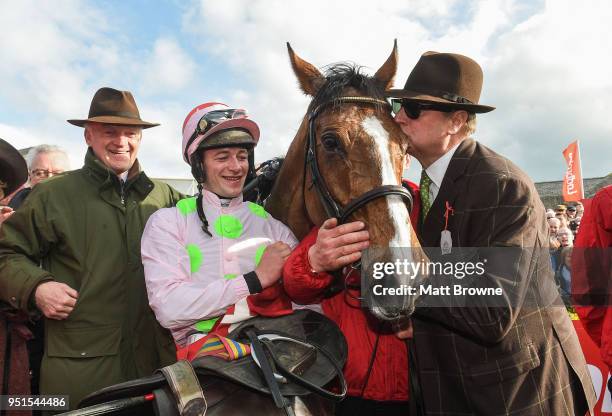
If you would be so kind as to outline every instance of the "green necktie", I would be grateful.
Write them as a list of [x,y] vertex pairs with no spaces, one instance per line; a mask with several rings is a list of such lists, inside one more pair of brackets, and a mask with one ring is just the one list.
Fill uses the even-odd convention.
[[420,182],[419,187],[420,185],[420,193],[421,201],[422,205],[421,218],[424,221],[426,217],[431,206],[430,194],[429,189],[430,191],[430,186],[432,182],[425,170],[422,170]]

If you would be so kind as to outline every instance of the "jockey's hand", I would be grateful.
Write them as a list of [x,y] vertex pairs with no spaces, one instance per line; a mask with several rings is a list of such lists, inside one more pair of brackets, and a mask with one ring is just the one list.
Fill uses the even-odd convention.
[[407,323],[401,323],[398,325],[394,325],[394,331],[397,338],[402,339],[412,339],[413,337],[413,329],[411,320],[408,320]]
[[337,226],[337,218],[330,218],[324,222],[318,232],[316,243],[310,247],[308,254],[308,259],[313,270],[317,272],[324,271],[333,271],[357,261],[361,258],[361,251],[365,249],[369,246],[369,235],[368,231],[364,230],[365,226],[363,222],[358,221],[344,224]]
[[290,246],[283,242],[278,241],[267,246],[263,254],[260,262],[255,271],[259,279],[263,289],[267,288],[279,280],[282,274],[282,270],[285,262],[291,251]]
[[39,310],[49,319],[62,320],[67,318],[73,310],[77,300],[78,292],[69,286],[63,283],[52,281],[48,281],[38,285],[35,291],[35,302]]

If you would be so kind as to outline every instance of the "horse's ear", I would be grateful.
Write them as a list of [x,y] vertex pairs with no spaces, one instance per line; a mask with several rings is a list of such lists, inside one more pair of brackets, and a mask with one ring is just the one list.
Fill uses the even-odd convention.
[[395,39],[393,49],[390,55],[387,59],[385,63],[378,69],[374,76],[374,78],[381,82],[385,89],[389,89],[393,84],[397,68],[398,59],[397,44],[397,39]]
[[287,45],[289,56],[293,71],[298,79],[300,86],[303,92],[311,96],[315,96],[317,92],[324,83],[326,79],[316,67],[297,56],[288,42]]

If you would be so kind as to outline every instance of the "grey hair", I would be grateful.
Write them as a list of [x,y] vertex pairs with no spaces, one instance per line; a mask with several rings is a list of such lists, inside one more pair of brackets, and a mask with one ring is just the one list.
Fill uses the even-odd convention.
[[43,144],[31,148],[27,154],[26,159],[28,169],[31,169],[33,162],[39,154],[43,154],[56,153],[63,155],[64,162],[63,166],[65,170],[70,170],[70,164],[68,155],[64,149],[56,145]]
[[464,126],[463,129],[465,132],[466,137],[469,137],[475,133],[476,129],[477,122],[476,119],[476,114],[474,113],[469,113],[468,111],[468,117]]
[[567,234],[569,243],[573,243],[574,237],[572,232],[569,228],[565,227],[561,228],[557,231],[557,235],[558,237],[560,233],[564,233]]
[[[462,138],[468,138],[474,134],[476,130],[477,123],[476,118],[476,113],[467,112],[467,117],[465,122],[459,131]],[[461,110],[456,110],[447,114],[450,119],[454,113],[458,111],[463,111]]]

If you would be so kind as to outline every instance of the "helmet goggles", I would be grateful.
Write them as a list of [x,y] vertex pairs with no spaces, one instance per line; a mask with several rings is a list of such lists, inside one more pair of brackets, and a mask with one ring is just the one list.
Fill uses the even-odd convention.
[[241,109],[225,109],[221,110],[216,110],[210,111],[202,116],[196,125],[195,129],[188,141],[184,149],[184,156],[188,161],[188,150],[190,146],[197,137],[205,135],[208,132],[214,127],[223,122],[234,119],[247,118],[247,114],[245,110]]

